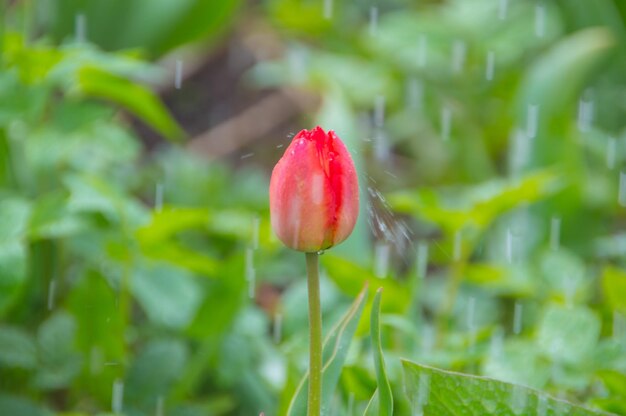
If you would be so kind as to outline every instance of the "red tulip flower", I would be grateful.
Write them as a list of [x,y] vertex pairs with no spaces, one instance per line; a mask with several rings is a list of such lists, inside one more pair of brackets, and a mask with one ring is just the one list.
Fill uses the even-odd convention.
[[327,133],[319,126],[311,130],[303,130],[299,132],[276,165],[272,173],[270,185],[270,209],[272,226],[279,239],[287,246],[293,249],[306,252],[315,252],[329,248],[345,240],[353,230],[358,216],[358,184],[355,166],[349,153],[344,144],[332,130]]

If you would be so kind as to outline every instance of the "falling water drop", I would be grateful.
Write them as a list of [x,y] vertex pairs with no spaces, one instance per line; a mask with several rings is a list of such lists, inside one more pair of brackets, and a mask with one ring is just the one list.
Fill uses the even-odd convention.
[[407,80],[407,96],[406,100],[407,106],[410,110],[414,110],[421,111],[423,104],[423,84],[419,79],[412,77]]
[[516,129],[512,134],[511,139],[510,165],[512,173],[520,173],[525,167],[530,159],[532,148],[532,139],[528,137],[525,131],[521,129]]
[[121,379],[116,379],[113,384],[112,397],[112,412],[117,414],[122,412],[123,408],[124,383]]
[[453,250],[453,261],[457,262],[460,261],[462,253],[462,237],[461,232],[460,230],[455,233],[454,237]]
[[324,0],[323,9],[323,15],[325,19],[329,20],[332,18],[333,8],[333,0]]
[[550,246],[551,250],[558,250],[560,245],[560,235],[561,219],[558,217],[551,217],[550,236]]
[[508,4],[508,0],[499,0],[498,15],[499,19],[502,20],[506,19],[507,13]]
[[82,13],[78,13],[75,17],[75,38],[76,42],[80,43],[84,43],[86,40],[86,16]]
[[614,169],[615,164],[616,144],[616,139],[612,137],[609,137],[607,143],[606,160],[607,168],[611,170]]
[[180,89],[182,85],[183,65],[183,61],[179,59],[177,59],[175,63],[175,87],[176,89]]
[[452,72],[456,74],[462,72],[465,63],[466,53],[466,44],[461,40],[456,40],[453,45],[452,58]]
[[159,395],[157,398],[155,416],[165,416],[164,409],[164,400],[163,396]]
[[389,265],[391,250],[391,245],[387,242],[377,242],[375,246],[375,250],[374,267],[375,276],[379,278],[386,278],[388,274]]
[[53,309],[55,304],[56,288],[56,279],[52,278],[49,283],[48,293],[47,304],[48,310],[52,310]]
[[347,416],[353,416],[354,410],[354,401],[355,403],[354,393],[352,392],[350,392],[348,400]]
[[276,311],[274,319],[273,332],[272,331],[273,339],[274,343],[278,344],[281,342],[282,336],[282,327],[283,317],[282,313]]
[[489,81],[493,80],[495,68],[495,52],[493,51],[488,51],[486,61],[486,65],[485,76],[487,81]]
[[536,104],[529,104],[527,111],[527,129],[526,133],[529,138],[535,138],[537,134],[538,128],[539,106]]
[[623,342],[626,334],[626,318],[623,314],[618,311],[613,311],[612,333],[612,337],[619,342]]
[[428,243],[420,242],[417,247],[417,259],[416,263],[417,275],[418,279],[423,279],[426,277],[428,264]]
[[245,274],[246,280],[248,284],[248,295],[251,299],[255,297],[255,289],[256,272],[254,266],[254,253],[253,249],[249,248],[250,249],[246,249],[245,258]]
[[626,173],[624,172],[620,172],[619,177],[619,187],[618,200],[619,204],[623,207],[626,207]]
[[506,243],[505,247],[506,251],[506,258],[508,263],[511,264],[513,261],[513,235],[510,229],[507,229],[506,236]]
[[548,404],[547,397],[543,395],[540,395],[538,399],[536,411],[536,416],[546,416],[548,408]]
[[164,187],[163,183],[160,182],[156,184],[155,188],[155,192],[154,209],[157,213],[162,211],[163,203],[163,195]]
[[516,301],[514,307],[513,328],[513,333],[517,335],[521,334],[522,326],[522,321],[523,305],[518,301]]
[[383,126],[384,122],[385,110],[385,97],[382,95],[377,95],[375,99],[374,108],[374,126],[379,128]]
[[375,36],[377,32],[378,24],[378,8],[374,6],[370,8],[369,32],[371,36]]
[[427,60],[428,45],[428,41],[427,36],[423,34],[419,36],[418,41],[418,45],[417,62],[419,67],[422,68],[426,66]]
[[542,38],[545,33],[545,6],[541,4],[537,4],[535,8],[535,33],[537,37]]
[[448,141],[450,137],[451,126],[451,122],[452,114],[451,109],[444,105],[441,110],[441,133],[443,141]]
[[252,221],[252,249],[256,250],[257,249],[259,248],[259,240],[260,222],[260,218],[259,216],[255,216]]
[[528,400],[528,396],[526,392],[522,386],[518,385],[513,385],[511,393],[511,408],[515,415],[520,415],[524,414],[526,409]]
[[582,98],[579,100],[578,111],[578,116],[577,123],[578,127],[581,132],[588,132],[591,128],[593,120],[594,108],[594,101]]

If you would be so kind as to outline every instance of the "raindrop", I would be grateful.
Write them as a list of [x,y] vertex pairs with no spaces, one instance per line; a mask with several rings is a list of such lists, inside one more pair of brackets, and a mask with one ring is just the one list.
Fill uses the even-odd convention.
[[274,343],[279,344],[281,340],[282,336],[282,324],[283,318],[282,313],[276,311],[274,319],[273,332],[272,331],[273,339]]
[[548,407],[548,404],[547,397],[543,395],[540,395],[538,399],[536,413],[537,416],[546,416]]
[[461,231],[457,231],[454,236],[453,251],[453,260],[456,262],[460,261],[462,253],[462,238]]
[[387,136],[382,129],[377,129],[375,133],[374,142],[374,152],[376,160],[382,163],[386,163],[389,159],[391,155],[391,152]]
[[112,412],[117,414],[122,412],[123,408],[124,383],[121,379],[116,379],[113,384],[112,399]]
[[475,311],[476,301],[475,297],[471,297],[468,299],[467,314],[467,327],[470,331],[474,329],[475,325],[474,327]]
[[323,14],[324,18],[328,20],[332,18],[333,8],[333,0],[324,0],[323,9]]
[[538,128],[539,106],[536,104],[529,104],[527,111],[527,129],[526,133],[529,138],[535,138],[537,134]]
[[561,219],[558,217],[551,217],[550,236],[550,246],[551,250],[558,250],[560,245],[560,233]]
[[421,344],[422,349],[425,355],[428,355],[432,351],[435,344],[435,329],[430,325],[427,324],[423,326],[421,336],[422,343]]
[[619,179],[619,187],[618,200],[619,204],[623,207],[626,207],[626,173],[624,172],[620,172]]
[[507,13],[508,4],[508,0],[499,0],[498,15],[499,19],[502,20],[506,19]]
[[375,276],[379,278],[386,278],[388,274],[389,265],[391,250],[391,245],[386,242],[377,242],[375,246],[375,250],[374,267]]
[[417,275],[418,279],[423,279],[426,277],[428,264],[428,244],[426,243],[420,242],[417,247]]
[[493,333],[490,340],[489,352],[492,357],[498,358],[502,356],[504,345],[504,335],[502,330],[498,327]]
[[510,229],[507,229],[506,236],[506,243],[505,247],[506,251],[506,258],[508,263],[511,264],[513,261],[513,235]]
[[588,100],[584,98],[579,99],[578,112],[578,127],[581,132],[587,132],[590,130],[593,120],[594,107],[594,103],[592,100]]
[[416,78],[409,78],[407,82],[407,107],[412,110],[416,110],[421,111],[423,104],[423,85],[421,81]]
[[164,187],[163,183],[156,183],[155,192],[154,209],[157,213],[162,211],[163,203],[163,197]]
[[256,250],[257,249],[259,248],[259,238],[260,222],[260,218],[259,216],[255,216],[252,221],[252,249]]
[[452,114],[451,109],[444,105],[441,110],[441,131],[442,139],[445,141],[449,140],[450,136]]
[[511,395],[511,407],[513,411],[517,416],[523,414],[527,406],[528,396],[526,392],[522,386],[517,385],[513,385]]
[[176,89],[180,89],[182,85],[183,65],[183,64],[182,60],[178,59],[177,59],[175,63],[175,87]]
[[623,341],[626,334],[626,318],[623,314],[618,311],[614,311],[613,313],[612,332],[612,336],[615,340],[619,341]]
[[80,43],[84,43],[86,40],[86,16],[82,13],[78,13],[75,17],[75,36],[76,42]]
[[275,147],[277,148],[281,148],[285,145],[282,144],[280,144]]
[[163,416],[165,415],[164,410],[164,400],[163,396],[158,396],[157,399],[156,403],[156,407],[155,416]]
[[540,38],[544,36],[545,32],[545,8],[543,4],[538,4],[535,8],[535,32],[536,36]]
[[495,52],[493,51],[488,51],[486,61],[486,67],[485,76],[487,81],[489,81],[493,80],[495,68]]
[[248,284],[248,294],[250,298],[255,298],[255,287],[256,273],[253,262],[254,260],[254,253],[253,249],[246,249],[245,258],[245,277]]
[[53,309],[55,304],[56,286],[56,279],[52,278],[49,283],[48,293],[47,304],[48,310],[52,310]]
[[523,170],[530,158],[532,141],[523,130],[518,129],[513,132],[511,139],[512,143],[511,147],[510,160],[511,171],[514,173],[518,173]]
[[377,32],[378,20],[378,8],[374,6],[370,8],[370,12],[369,31],[371,36],[375,36]]
[[428,402],[430,390],[430,374],[426,373],[421,373],[419,377],[418,395],[417,400],[418,406],[421,407],[425,406]]
[[350,392],[348,400],[348,404],[347,413],[348,416],[352,416],[354,411],[354,400],[355,402],[354,393],[352,392]]
[[614,169],[615,164],[616,144],[616,139],[612,137],[609,137],[607,142],[606,161],[607,166],[610,170]]
[[241,160],[249,158],[253,156],[255,154],[253,153],[247,153],[243,155],[240,158]]
[[418,41],[418,45],[417,62],[419,67],[422,68],[426,66],[427,60],[428,44],[428,40],[426,36],[422,34],[422,35],[419,36]]
[[453,45],[452,58],[452,69],[453,73],[460,73],[463,69],[465,61],[466,55],[466,44],[461,40],[456,40]]
[[521,334],[522,326],[522,321],[523,305],[518,301],[516,301],[514,307],[513,328],[513,333],[517,335]]
[[375,97],[374,110],[374,125],[379,128],[383,126],[384,122],[385,110],[385,98],[382,94]]

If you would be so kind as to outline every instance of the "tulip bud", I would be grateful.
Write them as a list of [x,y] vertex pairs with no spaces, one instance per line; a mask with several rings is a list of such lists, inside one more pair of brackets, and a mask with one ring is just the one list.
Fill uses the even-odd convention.
[[332,247],[346,239],[352,231],[358,216],[358,184],[355,166],[349,153],[344,144],[333,131],[326,132],[319,126],[310,131],[302,130],[295,137],[273,170],[270,183],[270,207],[272,227],[279,238],[285,245],[293,249],[306,252],[314,252]]

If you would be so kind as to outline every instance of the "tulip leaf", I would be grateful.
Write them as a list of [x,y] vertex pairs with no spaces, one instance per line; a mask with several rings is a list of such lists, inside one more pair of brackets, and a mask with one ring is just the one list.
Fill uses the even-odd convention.
[[603,412],[587,409],[569,402],[553,398],[545,393],[523,386],[500,381],[493,379],[442,370],[408,361],[402,360],[407,393],[412,405],[414,414],[423,414],[427,416],[458,416],[462,415],[477,416],[497,414],[503,416],[525,415],[530,416],[550,416],[557,415],[586,416],[609,415]]
[[[367,285],[362,290],[350,307],[346,313],[338,323],[328,334],[323,346],[322,361],[323,359],[322,382],[322,416],[329,415],[333,398],[333,394],[338,383],[342,368],[348,353],[348,348],[356,331],[360,317],[362,313],[367,292]],[[307,406],[308,372],[298,386],[291,400],[287,413],[290,416],[306,415]]]
[[374,298],[371,311],[371,340],[374,352],[374,361],[378,388],[376,390],[364,414],[366,416],[370,415],[389,416],[393,415],[393,399],[391,387],[387,375],[383,352],[381,344],[380,321],[380,307],[382,292],[383,288],[379,288]]

